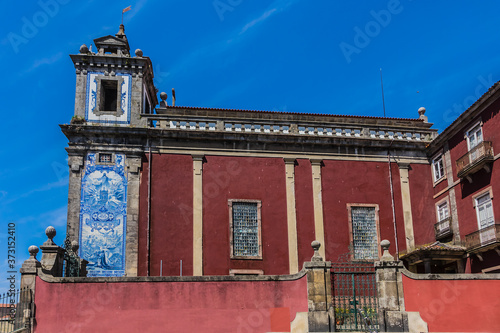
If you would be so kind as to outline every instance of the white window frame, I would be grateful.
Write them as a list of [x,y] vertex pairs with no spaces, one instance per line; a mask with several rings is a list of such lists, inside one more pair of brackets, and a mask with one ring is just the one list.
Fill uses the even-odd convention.
[[[492,192],[490,187],[489,189],[488,189],[477,194],[473,197],[475,210],[476,210],[476,214],[478,225],[478,230],[481,230],[491,226],[495,224],[494,212],[493,207],[493,197]],[[480,212],[481,207],[485,207],[485,209],[486,209],[490,210],[491,214],[491,221],[487,222],[486,223],[485,225],[481,225],[481,221]],[[479,203],[480,200],[486,197],[487,196],[488,196],[488,200],[480,204]],[[488,204],[490,208],[487,208]]]
[[[479,195],[474,198],[476,205],[476,212],[478,228],[479,230],[487,228],[495,224],[495,216],[493,213],[493,201],[491,195],[489,191],[485,191],[487,192],[480,195]],[[482,221],[480,211],[481,207],[485,209],[486,213],[491,213],[487,215],[491,215],[491,219],[487,218],[484,224],[482,226]],[[488,197],[487,201],[483,202],[484,203],[479,204],[479,201],[486,197]]]
[[[261,209],[262,205],[260,200],[236,199],[229,199],[228,202],[229,209],[230,239],[230,258],[233,259],[258,259],[258,260],[262,259],[262,243],[261,220]],[[258,255],[234,255],[233,241],[234,235],[233,210],[233,203],[255,203],[257,210],[258,235]]]
[[[444,201],[437,203],[436,206],[437,221],[440,222],[445,220],[450,217],[449,205],[447,200],[444,200]],[[446,214],[442,214],[442,213],[444,210]]]
[[[434,184],[435,183],[445,178],[446,174],[446,171],[444,163],[444,155],[441,153],[437,155],[432,159],[432,171],[434,180]],[[438,166],[440,165],[441,167]]]
[[[470,129],[466,131],[466,135],[467,141],[468,151],[470,151],[482,142],[483,142],[484,138],[484,134],[482,130],[482,123],[483,122],[479,121],[473,125]],[[472,145],[471,140],[471,138],[475,138],[475,143],[476,144]],[[479,139],[478,137],[478,133],[480,133]]]

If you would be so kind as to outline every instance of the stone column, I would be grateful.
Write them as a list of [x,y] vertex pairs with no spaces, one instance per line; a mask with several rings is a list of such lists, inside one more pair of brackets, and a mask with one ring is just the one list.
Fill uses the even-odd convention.
[[406,247],[408,253],[415,249],[415,245],[413,224],[412,215],[411,202],[409,182],[409,175],[408,173],[411,166],[407,163],[398,163],[399,170],[400,174],[400,181],[402,200],[402,205],[404,217],[405,234],[406,242]]
[[193,276],[203,276],[203,181],[202,176],[204,155],[193,155],[193,232]]
[[42,251],[41,265],[42,271],[45,274],[56,277],[60,277],[63,276],[63,268],[64,254],[65,250],[54,243],[53,240],[56,234],[56,231],[54,227],[50,226],[45,230],[45,232],[48,238],[40,247]]
[[295,181],[294,174],[295,162],[295,158],[284,158],[286,171],[286,187],[287,209],[287,218],[288,240],[289,266],[289,273],[294,274],[299,271],[298,254],[297,227],[296,215],[295,194]]
[[[33,245],[28,248],[30,255],[29,259],[25,260],[20,270],[21,276],[21,290],[28,289],[29,291],[22,292],[20,296],[20,303],[18,306],[19,309],[23,309],[23,313],[16,313],[16,320],[23,320],[26,328],[28,328],[28,332],[32,332],[34,321],[34,308],[31,306],[34,299],[36,282],[36,278],[38,271],[41,267],[41,263],[36,258],[37,253],[39,252],[39,248]],[[26,303],[22,305],[21,303]]]
[[405,269],[401,261],[395,261],[393,256],[388,251],[390,244],[389,240],[384,240],[380,243],[383,250],[383,256],[375,264],[377,286],[379,306],[379,320],[380,332],[428,332],[427,325],[421,318],[418,312],[406,312],[405,308],[402,278],[401,271]]
[[332,299],[331,275],[330,271],[331,267],[331,262],[325,262],[319,253],[319,249],[321,245],[318,241],[313,241],[311,245],[314,250],[314,254],[310,262],[305,262],[304,266],[307,270],[308,311],[308,318],[309,332],[329,332],[333,331],[335,327]]
[[[323,215],[322,192],[321,167],[322,160],[312,159],[311,158],[312,170],[313,199],[314,211],[315,237],[316,240],[320,242],[320,244],[325,244]],[[326,257],[325,252],[325,247],[323,246],[320,250],[320,255],[324,258]]]

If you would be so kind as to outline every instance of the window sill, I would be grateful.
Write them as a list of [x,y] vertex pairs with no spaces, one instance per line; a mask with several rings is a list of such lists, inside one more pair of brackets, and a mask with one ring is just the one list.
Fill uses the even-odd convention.
[[436,181],[433,182],[433,187],[435,187],[442,182],[448,178],[445,176],[442,177]]
[[233,260],[261,260],[263,259],[262,256],[231,256],[230,259]]

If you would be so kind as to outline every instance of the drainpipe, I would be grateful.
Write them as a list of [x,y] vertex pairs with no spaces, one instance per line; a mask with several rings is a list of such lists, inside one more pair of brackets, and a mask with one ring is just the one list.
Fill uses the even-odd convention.
[[149,141],[149,137],[148,140],[147,144],[149,148],[148,165],[148,199],[147,222],[147,272],[147,276],[150,276],[150,239],[151,217],[151,172],[152,160],[151,147]]
[[[398,240],[397,227],[395,215],[395,207],[394,194],[392,176],[391,162],[390,157],[390,153],[389,148],[387,153],[388,161],[389,173],[390,189],[391,197],[392,211],[393,223],[395,236],[396,258],[398,261],[399,259],[399,251]],[[392,141],[391,144],[392,146]]]

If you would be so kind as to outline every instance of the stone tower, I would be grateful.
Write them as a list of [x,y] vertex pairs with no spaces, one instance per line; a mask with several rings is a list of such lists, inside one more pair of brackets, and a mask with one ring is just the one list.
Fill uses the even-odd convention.
[[146,140],[136,141],[132,144],[123,142],[123,138],[132,137],[131,133],[139,128],[146,129],[147,121],[143,114],[152,114],[157,103],[156,92],[153,82],[153,69],[150,59],[144,56],[141,50],[136,50],[134,57],[130,56],[130,47],[122,24],[116,36],[109,35],[93,40],[97,50],[93,51],[85,45],[80,46],[79,54],[70,55],[76,70],[76,85],[75,112],[70,125],[61,125],[62,130],[69,140],[68,154],[70,171],[69,186],[67,236],[72,240],[76,240],[80,243],[79,253],[81,257],[89,261],[89,276],[137,276],[139,188],[139,176],[141,161],[146,145]]
[[123,24],[121,24],[118,33],[114,36],[109,35],[93,40],[98,52],[92,52],[86,45],[82,45],[79,54],[71,55],[76,71],[77,78],[76,82],[75,115],[89,123],[118,124],[122,125],[145,126],[145,121],[140,118],[140,113],[151,113],[157,102],[156,93],[153,81],[153,69],[150,59],[143,56],[142,50],[136,49],[134,58],[130,56],[130,47],[125,33]]

